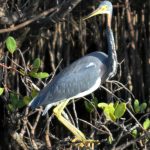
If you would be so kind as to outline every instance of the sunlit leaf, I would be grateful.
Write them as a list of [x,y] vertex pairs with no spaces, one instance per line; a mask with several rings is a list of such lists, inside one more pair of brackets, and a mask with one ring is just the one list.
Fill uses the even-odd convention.
[[46,72],[38,72],[37,74],[37,78],[41,78],[42,80],[42,78],[46,78],[50,75]]
[[135,130],[134,128],[134,131],[133,129],[131,133],[134,138],[136,138],[138,133],[136,128]]
[[46,78],[50,75],[46,72],[37,72],[39,73],[34,72],[30,72],[29,75],[32,77],[40,79],[45,78]]
[[109,105],[104,108],[104,114],[108,120],[115,121],[116,121],[116,117],[114,115],[114,111],[115,111],[113,103],[110,103]]
[[148,117],[144,122],[143,124],[143,128],[146,130],[150,128],[150,119]]
[[136,113],[139,113],[140,111],[139,100],[135,99],[134,104],[134,109]]
[[119,103],[115,109],[114,114],[116,118],[121,118],[124,114],[126,110],[126,103],[120,103],[120,105]]
[[102,103],[104,102],[100,103],[99,102],[98,107],[103,109],[109,105],[106,103]]
[[37,78],[37,73],[35,72],[31,72],[33,71],[29,72],[29,75],[34,78]]
[[2,95],[4,91],[4,90],[5,89],[0,87],[0,95]]
[[109,109],[109,107],[106,107],[104,110],[104,114],[107,120],[116,121],[116,119],[114,115]]
[[109,112],[109,116],[111,120],[115,122],[116,120],[116,118],[114,114],[115,113]]
[[116,101],[114,104],[114,106],[115,110],[118,105],[119,103],[119,101]]
[[15,39],[13,37],[9,36],[6,40],[6,46],[8,50],[11,54],[13,54],[17,47]]
[[147,106],[147,102],[146,104],[145,102],[141,104],[140,107],[140,112],[142,113],[146,110]]

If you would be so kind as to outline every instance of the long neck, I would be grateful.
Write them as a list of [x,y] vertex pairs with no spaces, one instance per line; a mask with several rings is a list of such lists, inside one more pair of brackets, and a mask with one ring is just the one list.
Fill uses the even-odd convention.
[[108,49],[108,55],[109,65],[108,63],[109,67],[108,69],[109,73],[108,78],[109,78],[113,77],[116,73],[117,69],[117,64],[118,64],[117,60],[117,56],[115,48],[115,45],[113,33],[111,29],[111,15],[108,15],[107,18],[107,22],[106,33]]

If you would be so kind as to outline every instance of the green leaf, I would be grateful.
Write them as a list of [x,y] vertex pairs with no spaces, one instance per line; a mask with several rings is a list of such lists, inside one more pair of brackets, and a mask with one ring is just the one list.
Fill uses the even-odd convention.
[[115,121],[116,121],[116,117],[114,115],[114,111],[115,111],[113,103],[110,103],[109,105],[104,108],[104,114],[108,120]]
[[108,139],[109,144],[112,144],[113,140],[112,136],[109,136]]
[[98,107],[103,109],[109,106],[108,105],[107,103],[102,103],[104,102],[100,103],[99,102]]
[[136,113],[139,113],[140,111],[139,100],[137,99],[135,99],[134,104],[134,109]]
[[41,62],[40,58],[36,58],[33,63],[33,67],[31,71],[33,72],[37,72],[40,67],[41,63]]
[[50,75],[46,72],[37,72],[39,73],[34,72],[30,72],[29,75],[32,77],[40,79],[45,78],[46,78]]
[[144,122],[143,124],[143,128],[146,130],[150,128],[150,119],[148,117]]
[[115,110],[118,105],[119,103],[119,101],[116,101],[114,104],[114,106]]
[[138,129],[135,129],[131,131],[132,136],[135,138],[136,138],[138,133],[137,130]]
[[115,117],[114,113],[110,112],[109,114],[110,120],[115,122],[116,121],[116,117]]
[[32,99],[28,96],[25,96],[23,99],[24,104],[27,105],[28,105],[31,100]]
[[85,107],[87,111],[91,113],[94,109],[93,105],[88,101],[84,101]]
[[21,108],[27,105],[28,103],[29,100],[30,102],[29,97],[25,96],[23,99],[19,99],[18,95],[14,93],[11,93],[10,96],[11,102],[10,100],[9,108],[7,108],[11,111],[15,111],[13,110]]
[[34,78],[37,78],[37,73],[35,72],[31,72],[33,71],[29,72],[29,75]]
[[8,50],[11,54],[13,54],[17,47],[15,39],[13,37],[9,36],[6,40],[6,46]]
[[114,108],[114,104],[113,103],[109,103],[108,106],[108,107],[113,114],[115,110]]
[[145,102],[141,104],[140,107],[140,112],[143,113],[144,113],[147,107],[147,102],[146,104]]
[[115,109],[114,108],[114,104],[112,103],[109,104],[105,103],[101,102],[103,103],[99,103],[98,106],[98,107],[103,109],[104,113],[105,116],[107,120],[116,121],[116,118],[114,114]]
[[5,89],[0,87],[0,95],[2,95],[4,91],[4,90]]
[[109,109],[109,107],[106,107],[104,110],[104,114],[107,120],[116,121],[116,119],[114,115]]
[[114,114],[117,119],[121,118],[124,114],[126,110],[126,103],[120,103],[120,105],[119,103],[115,109]]
[[38,74],[37,72],[38,78],[45,78],[49,77],[49,74],[46,72],[39,72]]
[[33,98],[38,95],[38,91],[34,89],[32,89],[31,94],[32,99]]

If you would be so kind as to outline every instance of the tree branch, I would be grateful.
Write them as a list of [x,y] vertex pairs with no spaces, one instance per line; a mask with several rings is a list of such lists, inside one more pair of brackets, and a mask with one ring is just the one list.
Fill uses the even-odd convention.
[[[45,11],[38,15],[33,18],[31,18],[24,22],[12,27],[4,29],[0,29],[0,34],[3,33],[15,31],[28,25],[36,21],[41,19],[41,18],[45,17],[43,20],[42,18],[42,23],[46,22],[45,21],[56,23],[60,21],[63,21],[66,15],[70,13],[81,0],[64,0],[61,4],[61,5],[56,8],[57,7],[51,8],[50,9]],[[53,13],[48,17],[46,17],[51,13]]]

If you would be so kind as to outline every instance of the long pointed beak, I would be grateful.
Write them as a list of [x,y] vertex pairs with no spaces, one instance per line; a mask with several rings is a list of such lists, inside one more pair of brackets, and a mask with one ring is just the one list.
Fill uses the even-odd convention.
[[85,20],[90,18],[99,14],[103,14],[104,10],[105,11],[107,10],[102,7],[101,7],[99,8],[98,8],[87,16],[82,19]]

